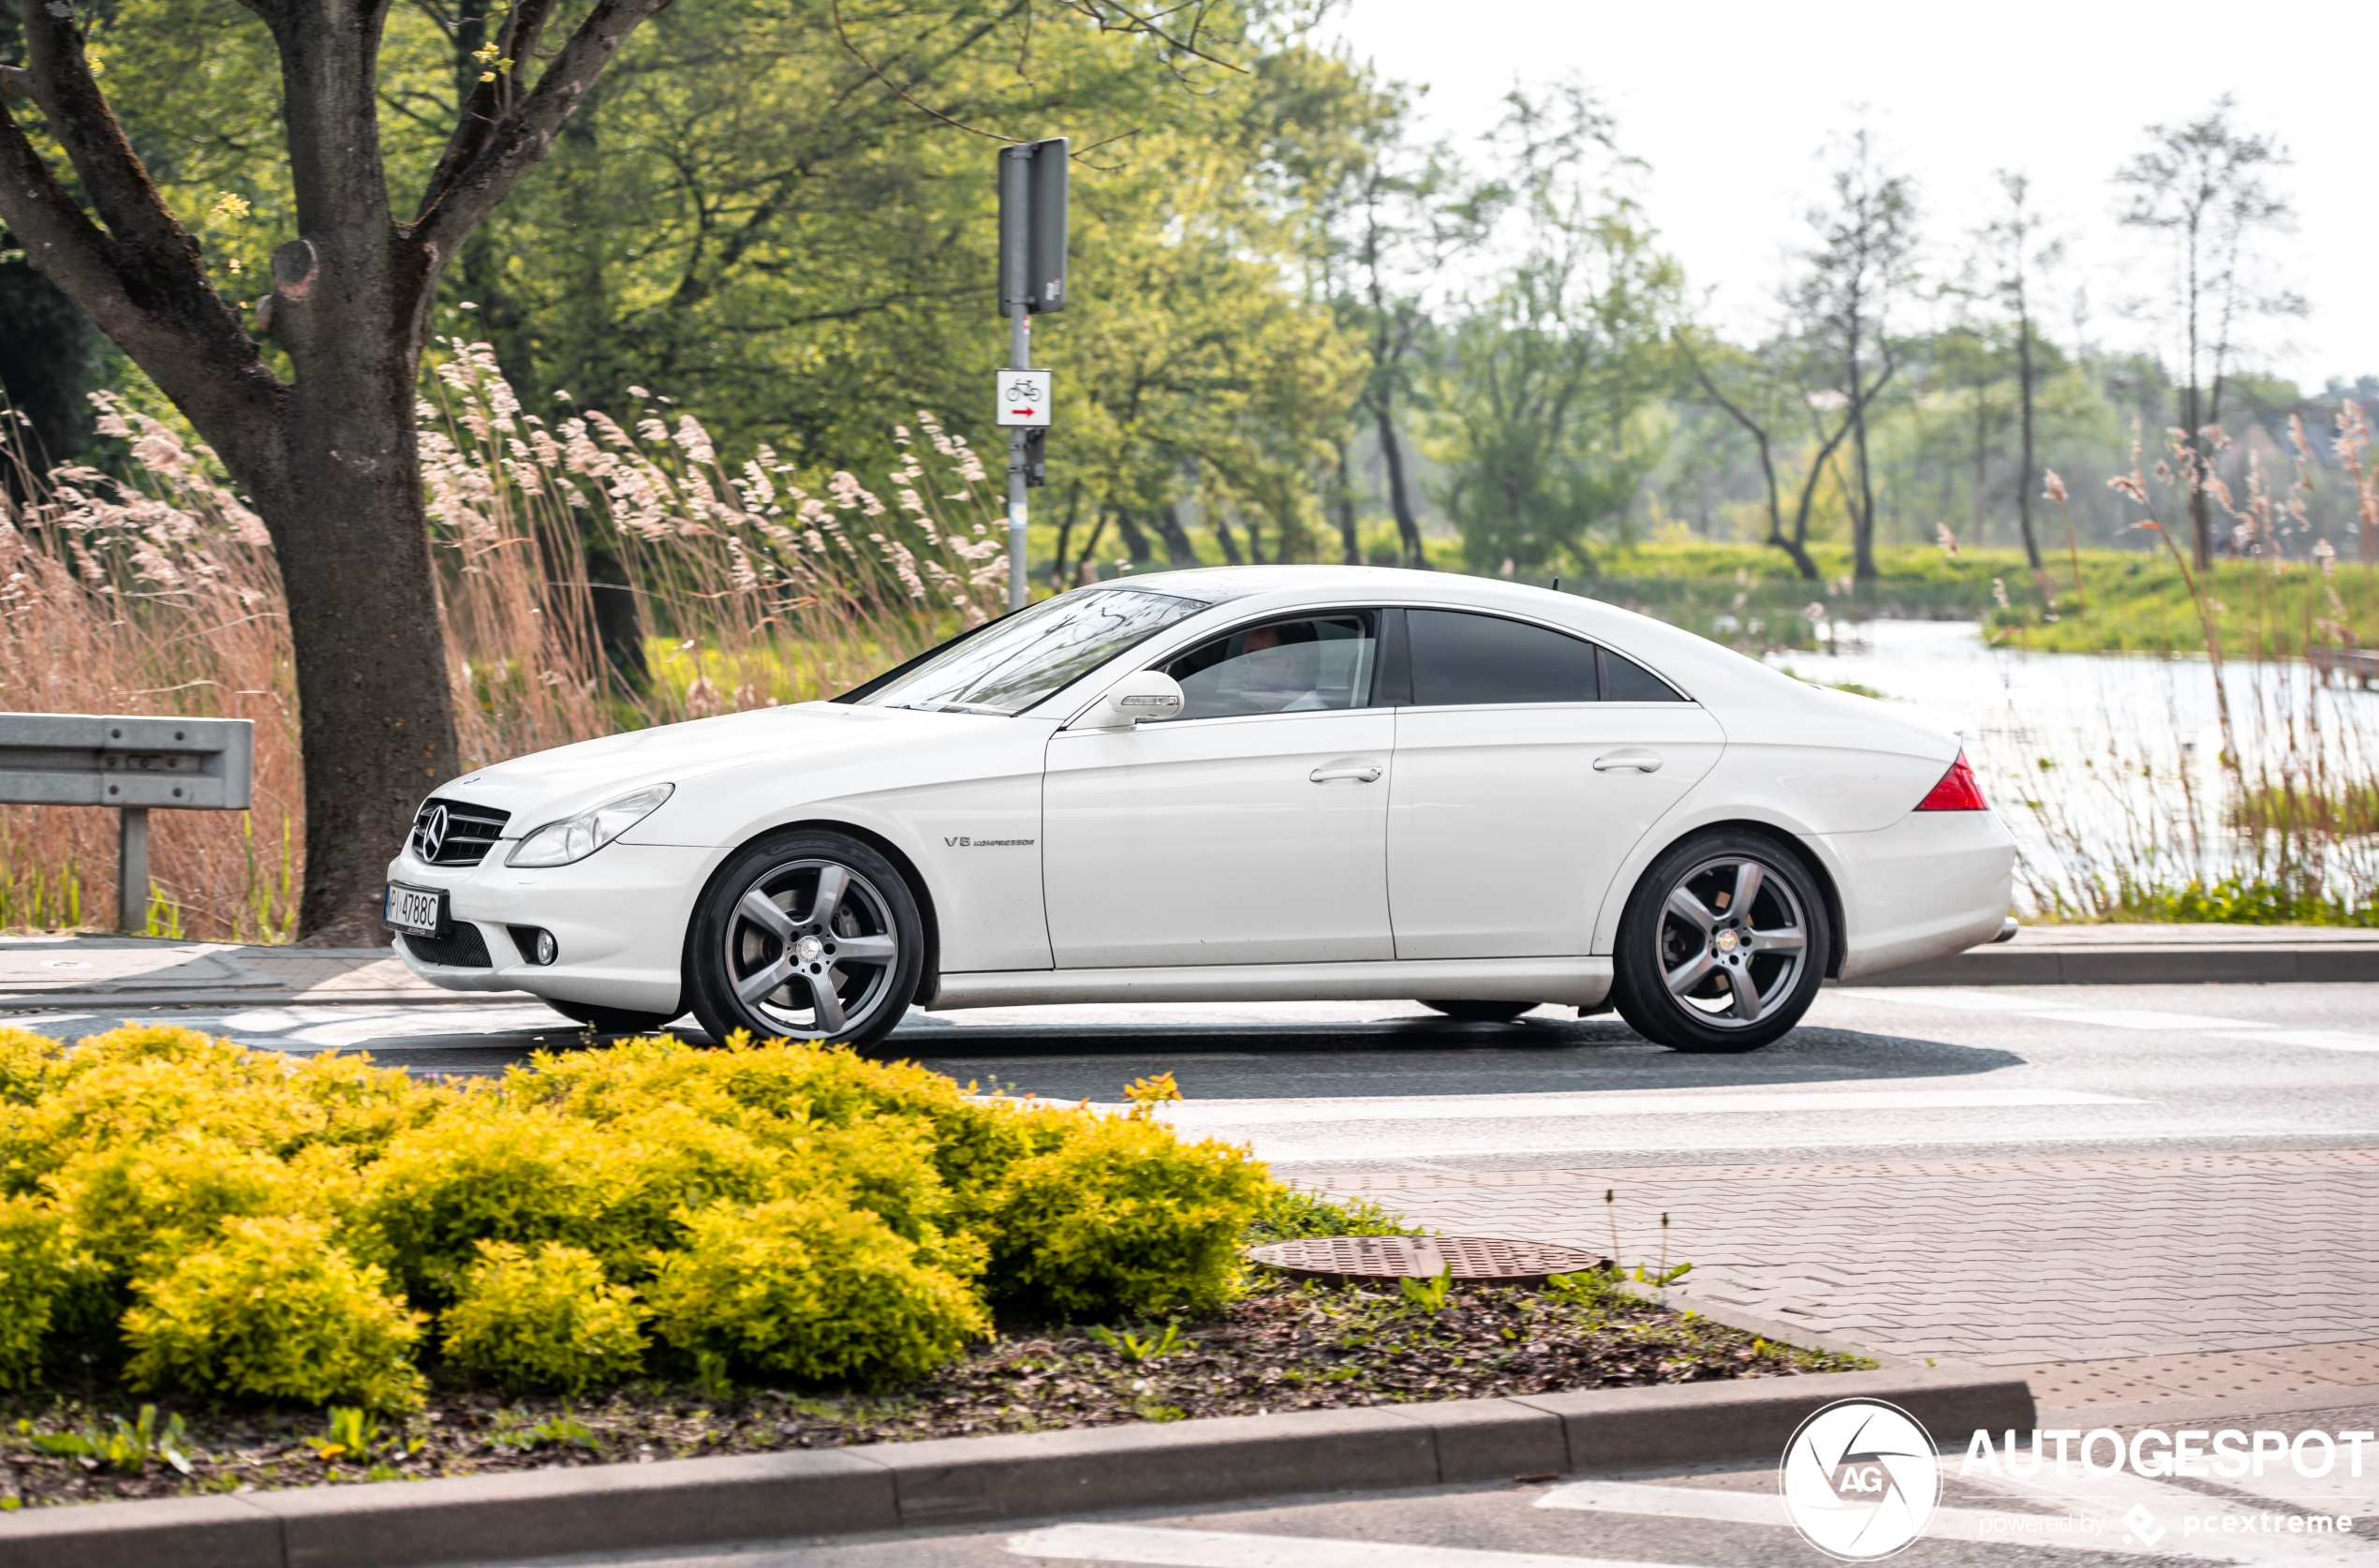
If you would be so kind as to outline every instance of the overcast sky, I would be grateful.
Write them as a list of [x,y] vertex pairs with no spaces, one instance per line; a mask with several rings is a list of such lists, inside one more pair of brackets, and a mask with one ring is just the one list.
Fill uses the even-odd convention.
[[[2071,239],[2063,292],[2086,299],[2088,335],[2106,347],[2151,347],[2155,329],[2120,309],[2162,278],[2141,236],[2117,227],[2111,172],[2142,145],[2145,126],[2191,120],[2229,92],[2239,126],[2279,137],[2295,159],[2274,178],[2300,214],[2297,234],[2280,243],[2277,283],[2305,295],[2311,314],[2263,331],[2265,362],[2315,392],[2327,377],[2379,373],[2379,139],[2369,107],[2379,65],[2379,8],[2365,1],[2270,10],[2183,0],[2153,7],[2079,0],[1936,7],[1852,0],[1828,7],[1710,0],[1691,7],[1572,0],[1349,0],[1331,27],[1386,77],[1429,88],[1421,107],[1426,131],[1469,141],[1492,127],[1510,86],[1575,75],[1616,114],[1622,148],[1650,165],[1637,190],[1648,216],[1721,326],[1750,334],[1770,322],[1786,248],[1806,242],[1805,210],[1825,194],[1824,152],[1864,115],[1891,166],[1918,179],[1935,275],[1953,270],[1971,230],[1998,214],[2000,168],[2030,173],[2036,208]],[[2070,343],[2071,308],[2061,298],[2043,329]]]

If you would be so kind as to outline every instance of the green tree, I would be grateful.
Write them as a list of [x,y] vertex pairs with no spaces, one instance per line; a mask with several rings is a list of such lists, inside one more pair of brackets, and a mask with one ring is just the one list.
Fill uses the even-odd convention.
[[2163,310],[2180,348],[2180,417],[2197,472],[2188,476],[2196,562],[2202,570],[2213,558],[2212,522],[2203,478],[2210,474],[2214,446],[2209,427],[2220,424],[2225,383],[2240,348],[2239,337],[2253,317],[2301,315],[2307,307],[2300,295],[2267,287],[2255,274],[2262,242],[2294,228],[2294,209],[2268,184],[2270,172],[2290,161],[2276,140],[2240,130],[2230,119],[2234,102],[2226,94],[2203,116],[2183,126],[2152,126],[2147,132],[2150,145],[2119,169],[2114,181],[2131,196],[2121,218],[2124,225],[2163,236],[2169,248],[2170,278]]
[[1787,294],[1806,339],[1830,361],[1851,439],[1856,486],[1853,510],[1854,573],[1861,583],[1874,579],[1875,490],[1869,438],[1871,410],[1898,370],[1897,351],[1890,333],[1890,311],[1914,280],[1912,260],[1916,242],[1915,189],[1907,176],[1885,173],[1879,166],[1870,133],[1862,127],[1854,131],[1832,177],[1833,204],[1808,213],[1817,242],[1802,254],[1803,271]]
[[1564,561],[1591,572],[1588,533],[1597,523],[1621,518],[1656,456],[1636,420],[1665,390],[1672,372],[1663,344],[1679,310],[1680,273],[1657,248],[1632,201],[1579,180],[1579,165],[1610,143],[1610,123],[1584,90],[1568,86],[1542,103],[1516,92],[1497,141],[1511,149],[1512,216],[1518,229],[1519,257],[1451,324],[1438,351],[1431,382],[1438,454],[1452,477],[1440,499],[1462,530],[1465,561],[1475,570],[1529,571]]

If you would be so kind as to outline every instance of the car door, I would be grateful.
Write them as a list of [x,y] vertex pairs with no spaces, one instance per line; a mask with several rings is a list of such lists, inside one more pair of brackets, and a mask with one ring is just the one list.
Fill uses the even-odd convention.
[[1717,761],[1723,736],[1715,719],[1641,666],[1616,652],[1548,627],[1471,612],[1412,609],[1388,613],[1392,695],[1400,705],[1390,799],[1389,879],[1396,955],[1401,959],[1584,955],[1607,887],[1629,849]]
[[1370,703],[1377,664],[1377,613],[1354,611],[1280,616],[1232,629],[1161,665],[1184,687],[1182,715],[1123,731],[1063,730],[1050,740],[1043,788],[1044,884],[1052,949],[1058,969],[1382,960],[1394,954],[1387,910],[1386,831],[1395,716]]

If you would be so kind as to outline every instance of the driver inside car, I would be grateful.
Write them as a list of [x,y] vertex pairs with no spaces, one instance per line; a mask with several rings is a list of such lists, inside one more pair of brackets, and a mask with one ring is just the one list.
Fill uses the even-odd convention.
[[1321,692],[1322,641],[1314,621],[1293,621],[1257,628],[1210,643],[1175,661],[1166,672],[1181,684],[1185,697],[1184,718],[1317,710],[1336,706]]

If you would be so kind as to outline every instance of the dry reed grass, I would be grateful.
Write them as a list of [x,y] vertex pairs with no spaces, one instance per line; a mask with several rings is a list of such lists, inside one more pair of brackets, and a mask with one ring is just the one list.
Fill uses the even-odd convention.
[[[829,695],[1002,606],[1008,575],[996,504],[978,456],[927,415],[896,432],[906,457],[888,477],[891,504],[844,471],[809,489],[765,448],[731,469],[697,421],[650,395],[626,426],[595,409],[546,420],[524,410],[484,345],[443,341],[436,400],[421,404],[423,467],[463,759],[466,768],[617,730]],[[278,576],[264,528],[221,481],[211,453],[103,394],[101,431],[127,446],[120,476],[77,466],[37,476],[17,462],[18,498],[0,504],[0,708],[242,717],[257,720],[257,801],[251,813],[156,812],[153,820],[153,888],[143,929],[193,939],[280,941],[294,933],[303,837],[294,685]],[[0,929],[112,925],[113,815],[94,809],[0,806]],[[643,630],[643,676],[613,668],[599,643],[590,555],[613,561]]]

